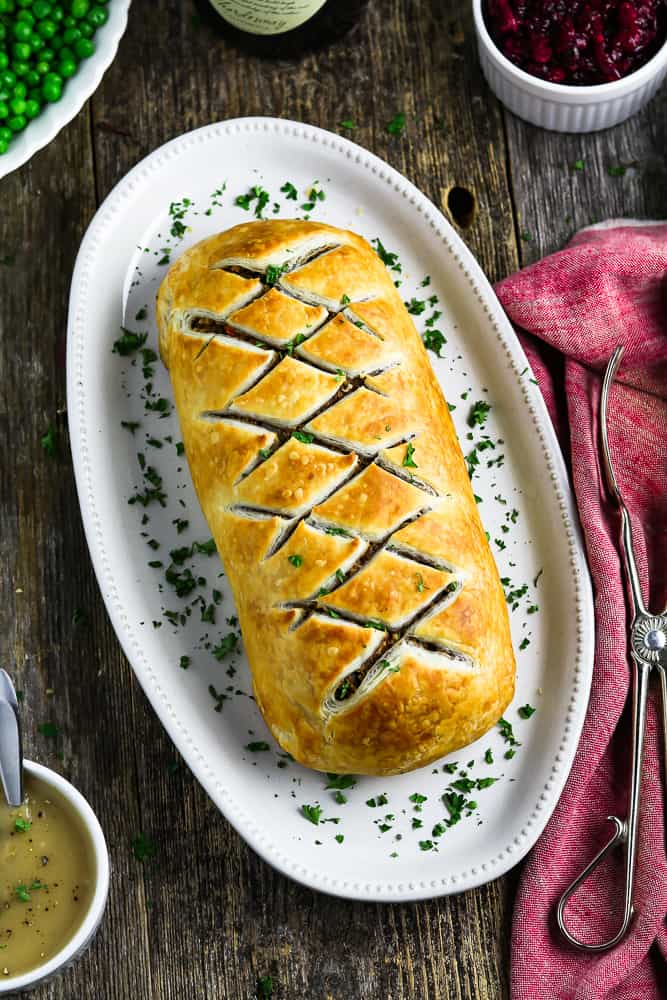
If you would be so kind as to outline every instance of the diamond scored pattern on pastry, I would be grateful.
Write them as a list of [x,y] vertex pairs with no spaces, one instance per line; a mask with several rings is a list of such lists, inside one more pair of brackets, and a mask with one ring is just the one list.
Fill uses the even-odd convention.
[[[462,581],[454,566],[421,561],[418,549],[398,551],[386,546],[408,526],[415,523],[440,500],[411,478],[410,468],[384,469],[374,462],[380,451],[414,440],[419,448],[414,418],[394,397],[358,385],[341,398],[341,371],[358,380],[361,373],[382,370],[397,362],[384,345],[385,305],[369,293],[366,271],[353,247],[340,245],[280,278],[281,291],[273,287],[228,318],[229,332],[255,333],[270,345],[291,345],[289,354],[228,403],[221,420],[241,416],[259,429],[299,428],[297,437],[291,436],[270,453],[256,458],[235,486],[236,508],[278,513],[292,519],[293,530],[283,533],[263,564],[277,606],[297,611],[285,618],[302,638],[329,613],[348,627],[375,625],[373,640],[355,662],[329,681],[326,712],[343,711],[388,675],[387,658],[398,667],[410,651],[405,630],[413,643],[432,630],[459,596]],[[334,692],[347,675],[365,668],[372,663],[354,698],[335,703]],[[439,633],[441,652],[422,650],[434,666],[444,667],[458,651]],[[356,325],[340,311],[341,299],[352,299],[351,315],[361,315],[368,329]],[[339,259],[339,267],[331,271],[331,257]],[[389,646],[382,638],[382,628],[389,634]],[[313,614],[312,601],[322,609]]]
[[247,392],[236,397],[231,405],[232,410],[272,421],[286,427],[297,427],[339,391],[340,377],[323,372],[303,362],[287,356]]

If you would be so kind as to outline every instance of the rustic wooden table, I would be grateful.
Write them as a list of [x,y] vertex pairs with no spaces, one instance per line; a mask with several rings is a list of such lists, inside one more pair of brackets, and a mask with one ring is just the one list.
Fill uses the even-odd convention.
[[[81,525],[67,441],[64,362],[67,301],[73,262],[82,236],[99,203],[131,166],[162,143],[185,130],[226,117],[263,114],[289,117],[332,129],[349,117],[359,124],[353,138],[396,166],[446,211],[448,190],[457,184],[473,192],[477,207],[472,224],[459,229],[492,281],[560,247],[578,227],[609,216],[665,217],[667,206],[667,89],[639,116],[609,132],[581,137],[544,133],[506,114],[482,81],[468,4],[430,0],[373,0],[355,37],[294,64],[255,60],[232,50],[199,21],[192,0],[135,0],[117,58],[94,97],[71,124],[26,166],[0,182],[0,418],[2,433],[0,532],[0,662],[12,670],[23,695],[27,754],[62,770],[90,799],[106,830],[113,860],[112,890],[105,924],[88,955],[64,976],[34,993],[37,1000],[241,1000],[254,996],[258,977],[272,976],[276,997],[343,1000],[507,997],[512,903],[518,872],[459,896],[410,905],[364,905],[325,897],[287,880],[258,859],[216,810],[177,756],[131,673],[109,624],[93,577]],[[130,846],[140,831],[154,840],[158,853],[141,864]],[[58,428],[59,457],[49,459],[39,442],[50,422]],[[405,133],[396,138],[385,125],[399,110],[406,113]],[[37,730],[47,720],[59,728],[55,740]]]

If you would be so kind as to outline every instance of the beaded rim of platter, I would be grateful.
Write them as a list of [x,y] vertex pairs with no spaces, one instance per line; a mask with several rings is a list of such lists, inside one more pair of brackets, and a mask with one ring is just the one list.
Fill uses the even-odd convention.
[[[149,685],[160,706],[197,767],[196,776],[203,775],[225,806],[224,815],[263,858],[291,877],[321,891],[349,898],[383,901],[417,900],[466,890],[495,879],[517,864],[534,844],[553,811],[571,767],[584,720],[593,662],[591,589],[573,496],[567,488],[567,474],[544,401],[519,376],[529,362],[481,267],[440,211],[409,181],[380,158],[347,139],[313,126],[284,119],[252,117],[211,124],[168,141],[135,166],[113,189],[92,220],[80,247],[72,288],[68,336],[74,341],[71,368],[68,372],[68,404],[75,412],[80,450],[73,454],[78,491],[94,530],[96,549],[95,567],[104,582],[106,607],[113,610],[134,663],[141,664],[143,686]],[[243,133],[279,133],[308,144],[318,144],[367,171],[408,202],[438,239],[479,302],[520,388],[524,404],[537,433],[551,485],[562,519],[574,589],[576,652],[571,691],[560,742],[547,779],[519,833],[488,861],[437,878],[365,882],[333,878],[300,863],[280,849],[241,807],[217,777],[165,693],[130,622],[127,610],[114,580],[95,499],[88,445],[84,364],[86,301],[90,291],[90,269],[120,206],[133,197],[165,165],[190,148]],[[78,307],[75,314],[71,306],[75,299]]]

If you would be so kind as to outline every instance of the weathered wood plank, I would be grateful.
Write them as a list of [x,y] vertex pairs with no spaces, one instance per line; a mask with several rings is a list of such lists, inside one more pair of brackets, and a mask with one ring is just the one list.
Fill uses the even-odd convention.
[[[520,215],[518,225],[522,263],[527,264],[562,247],[575,232],[584,226],[610,218],[667,218],[667,87],[663,87],[659,94],[642,112],[613,129],[582,136],[546,132],[528,125],[507,113],[507,129],[510,154],[512,187]],[[623,176],[614,175],[619,167],[627,169]]]

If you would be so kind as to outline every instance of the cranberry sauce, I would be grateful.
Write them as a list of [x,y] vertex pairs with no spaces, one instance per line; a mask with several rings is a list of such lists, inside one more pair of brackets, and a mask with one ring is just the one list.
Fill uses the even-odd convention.
[[667,0],[485,0],[484,7],[485,22],[492,37],[502,53],[515,65],[534,76],[556,83],[586,85],[615,81],[635,71],[654,55],[664,41],[667,33]]

